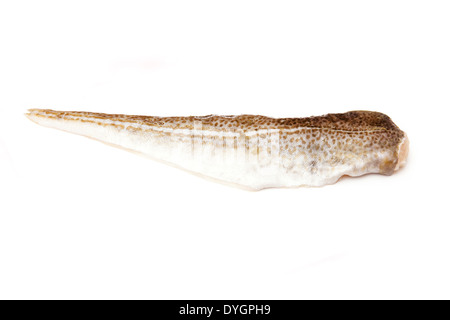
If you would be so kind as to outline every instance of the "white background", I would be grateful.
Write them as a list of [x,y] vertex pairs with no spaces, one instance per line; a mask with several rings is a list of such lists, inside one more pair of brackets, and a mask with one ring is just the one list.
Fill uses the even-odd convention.
[[[0,12],[0,298],[132,298],[249,299],[352,298],[450,298],[450,238],[448,153],[450,92],[450,5],[448,1],[1,1]],[[278,189],[250,192],[207,181],[185,172],[82,137],[38,126],[22,116],[27,108],[40,108],[152,115],[259,114],[281,117],[299,117],[361,109],[386,112],[408,135],[412,145],[407,166],[392,177],[374,175],[344,180],[322,188]]]

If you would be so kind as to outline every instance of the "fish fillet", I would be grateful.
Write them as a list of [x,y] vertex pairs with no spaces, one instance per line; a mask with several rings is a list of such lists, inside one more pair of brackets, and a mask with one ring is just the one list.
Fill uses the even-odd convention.
[[273,118],[257,115],[222,116],[216,115],[181,117],[158,117],[71,111],[57,111],[45,109],[32,109],[25,115],[31,120],[41,125],[85,136],[141,153],[151,157],[201,175],[256,190],[275,187],[321,186],[335,183],[342,175],[358,176],[370,173],[391,174],[405,164],[408,152],[408,139],[405,133],[399,129],[387,115],[381,113],[368,111],[353,111],[345,113],[301,118]]

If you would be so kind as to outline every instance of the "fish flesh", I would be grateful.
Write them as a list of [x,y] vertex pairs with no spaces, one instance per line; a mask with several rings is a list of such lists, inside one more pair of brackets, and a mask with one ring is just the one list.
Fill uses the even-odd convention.
[[408,154],[409,142],[405,133],[399,129],[387,115],[378,112],[366,111],[354,111],[343,113],[300,118],[273,118],[257,115],[222,116],[218,115],[175,117],[144,116],[72,111],[57,111],[46,109],[30,109],[26,116],[31,120],[41,125],[89,137],[110,144],[141,153],[155,159],[210,178],[255,190],[274,187],[320,186],[336,183],[342,176],[359,176],[371,173],[390,175],[404,165]]

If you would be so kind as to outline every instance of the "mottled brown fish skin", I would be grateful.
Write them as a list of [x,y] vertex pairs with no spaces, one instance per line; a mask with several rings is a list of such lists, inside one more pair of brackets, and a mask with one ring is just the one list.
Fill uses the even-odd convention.
[[257,115],[222,116],[218,115],[179,117],[161,117],[70,111],[56,111],[45,109],[32,109],[28,115],[34,121],[40,117],[57,121],[85,123],[117,129],[118,134],[125,132],[151,136],[153,143],[156,138],[159,144],[171,144],[178,146],[192,145],[192,153],[197,149],[193,145],[210,146],[213,151],[207,151],[217,156],[217,152],[228,153],[242,149],[245,153],[245,159],[239,161],[255,161],[258,168],[277,167],[284,173],[305,177],[311,180],[303,185],[320,185],[320,175],[331,177],[323,180],[325,184],[336,182],[336,177],[344,175],[361,175],[367,173],[378,173],[390,175],[406,160],[408,143],[406,135],[387,115],[378,112],[366,111],[358,111],[301,118],[273,118]]

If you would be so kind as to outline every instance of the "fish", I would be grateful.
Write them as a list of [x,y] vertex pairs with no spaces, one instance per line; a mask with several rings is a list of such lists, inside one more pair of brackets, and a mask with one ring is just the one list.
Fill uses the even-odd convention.
[[61,130],[95,139],[105,143],[136,152],[162,162],[217,181],[252,190],[271,188],[300,187],[318,187],[336,183],[343,176],[360,176],[372,173],[391,175],[405,165],[409,150],[409,141],[407,135],[385,114],[373,111],[354,111],[299,118],[275,118],[259,115],[217,115],[166,117],[101,113],[78,111],[58,111],[47,109],[30,109],[26,115],[30,120],[40,125]]

